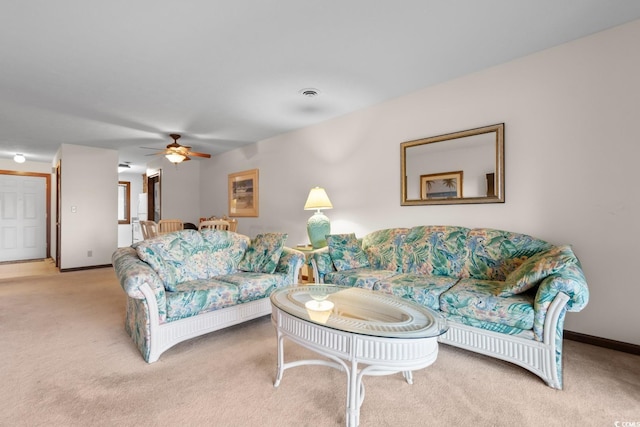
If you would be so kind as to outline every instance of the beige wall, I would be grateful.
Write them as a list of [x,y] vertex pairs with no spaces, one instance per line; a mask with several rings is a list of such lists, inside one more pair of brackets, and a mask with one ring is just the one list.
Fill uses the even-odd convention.
[[[118,227],[117,215],[118,151],[67,144],[63,144],[58,152],[62,163],[61,208],[61,269],[67,269],[110,264],[112,254],[117,247]],[[52,199],[52,215],[55,215],[55,199]],[[91,250],[91,257],[87,254]],[[55,236],[55,227],[52,231]]]
[[162,156],[158,156],[158,158],[148,164],[147,174],[150,175],[160,170],[161,172],[161,214],[163,219],[179,219],[185,222],[190,222],[197,225],[201,210],[200,187],[206,187],[208,183],[201,181],[200,174],[200,160],[197,159],[180,163],[179,165],[172,164]]
[[[640,202],[637,187],[637,160],[640,156],[637,127],[640,95],[640,57],[637,53],[637,42],[640,38],[640,20],[468,76],[401,97],[358,112],[219,155],[201,165],[201,213],[220,212],[227,202],[226,177],[230,173],[253,168],[260,168],[260,218],[240,218],[239,231],[252,236],[261,231],[288,231],[288,246],[307,241],[305,223],[311,213],[301,209],[311,186],[325,186],[335,208],[327,213],[332,221],[332,232],[355,232],[360,236],[375,229],[426,224],[449,224],[473,227],[491,227],[530,234],[557,244],[571,244],[582,262],[590,286],[592,302],[580,313],[568,313],[566,324],[568,330],[640,345],[639,313],[640,287],[635,265],[640,226]],[[399,150],[400,142],[503,122],[506,126],[506,204],[480,205],[400,207]]]

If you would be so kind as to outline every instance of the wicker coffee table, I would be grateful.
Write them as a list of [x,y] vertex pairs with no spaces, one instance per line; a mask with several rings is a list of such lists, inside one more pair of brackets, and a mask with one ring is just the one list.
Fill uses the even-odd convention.
[[[277,372],[274,386],[278,387],[286,369],[304,365],[319,365],[332,367],[347,373],[346,425],[351,427],[358,426],[360,409],[364,396],[363,375],[387,375],[402,372],[408,383],[412,384],[412,371],[430,366],[436,359],[438,352],[437,337],[447,331],[446,322],[438,313],[414,303],[394,296],[358,288],[341,287],[329,285],[301,285],[276,290],[271,294],[272,320],[276,328],[278,349]],[[284,337],[325,357],[330,360],[301,360],[284,363]]]

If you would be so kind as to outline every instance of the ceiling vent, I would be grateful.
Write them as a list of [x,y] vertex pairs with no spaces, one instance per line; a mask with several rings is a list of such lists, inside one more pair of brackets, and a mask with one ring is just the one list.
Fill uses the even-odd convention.
[[300,90],[299,93],[304,96],[309,98],[313,98],[319,95],[319,91],[318,89],[310,88],[307,88]]

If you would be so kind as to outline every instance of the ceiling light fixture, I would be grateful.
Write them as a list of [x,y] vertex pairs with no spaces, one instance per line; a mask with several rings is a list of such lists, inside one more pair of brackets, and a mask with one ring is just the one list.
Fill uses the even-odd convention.
[[118,172],[120,173],[126,171],[128,169],[130,169],[130,165],[127,163],[121,163],[119,164],[118,165]]
[[175,152],[173,153],[169,153],[164,156],[172,163],[176,164],[176,165],[180,163],[186,159],[186,156]]
[[317,97],[319,94],[320,93],[318,89],[312,88],[306,88],[299,91],[300,94],[306,97],[311,98]]
[[24,163],[26,160],[25,156],[22,154],[16,154],[13,159],[15,162],[20,163]]

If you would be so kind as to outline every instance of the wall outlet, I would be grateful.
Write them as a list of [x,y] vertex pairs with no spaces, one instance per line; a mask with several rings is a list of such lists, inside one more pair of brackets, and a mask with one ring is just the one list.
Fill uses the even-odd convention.
[[87,257],[92,257],[92,250],[88,250],[87,253]]

